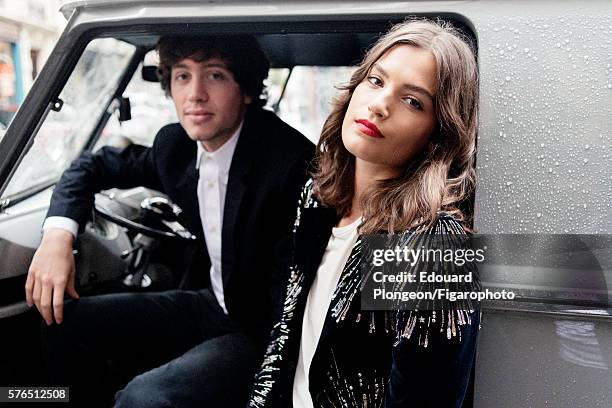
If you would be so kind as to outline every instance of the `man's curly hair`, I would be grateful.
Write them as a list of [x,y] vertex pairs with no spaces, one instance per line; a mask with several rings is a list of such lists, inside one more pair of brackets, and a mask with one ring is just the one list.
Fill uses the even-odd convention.
[[160,61],[157,72],[162,88],[169,97],[171,93],[171,70],[174,65],[185,58],[189,58],[199,62],[214,58],[218,58],[225,62],[232,73],[243,94],[251,96],[253,100],[252,105],[260,107],[266,104],[266,98],[263,94],[264,86],[264,81],[267,77],[270,64],[268,59],[255,38],[249,35],[173,35],[161,37],[156,46]]

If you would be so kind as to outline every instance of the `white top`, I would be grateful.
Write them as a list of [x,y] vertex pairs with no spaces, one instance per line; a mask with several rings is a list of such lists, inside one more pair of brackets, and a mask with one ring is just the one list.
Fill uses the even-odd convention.
[[[210,276],[212,289],[222,309],[227,313],[224,298],[223,283],[221,265],[221,235],[224,205],[231,162],[243,124],[242,122],[235,133],[219,148],[213,152],[207,152],[199,141],[197,143],[197,152],[196,167],[199,171],[197,191],[200,215],[209,256],[211,261]],[[78,223],[70,218],[54,216],[46,219],[41,230],[57,228],[69,231],[76,237],[78,233]]]
[[302,333],[300,341],[300,349],[293,386],[293,408],[314,408],[309,389],[308,373],[311,365],[334,292],[336,288],[343,269],[358,238],[357,228],[363,219],[359,218],[351,224],[341,227],[333,228],[332,233],[308,296],[302,324]]

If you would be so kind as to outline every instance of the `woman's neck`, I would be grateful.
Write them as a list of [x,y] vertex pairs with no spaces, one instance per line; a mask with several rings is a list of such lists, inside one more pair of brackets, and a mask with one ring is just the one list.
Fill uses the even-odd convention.
[[362,209],[361,204],[364,193],[377,184],[381,180],[393,178],[398,176],[398,170],[387,166],[373,164],[356,158],[355,162],[354,189],[350,212],[341,219],[337,226],[341,227],[350,224],[362,215]]

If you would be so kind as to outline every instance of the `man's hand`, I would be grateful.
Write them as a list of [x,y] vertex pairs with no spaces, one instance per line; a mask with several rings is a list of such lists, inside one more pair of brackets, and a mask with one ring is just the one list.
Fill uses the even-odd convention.
[[64,292],[74,299],[79,297],[75,289],[75,263],[72,248],[73,236],[70,232],[60,229],[49,229],[44,231],[41,243],[34,256],[28,272],[25,288],[27,305],[31,307],[34,303],[48,326],[53,323],[53,315],[58,324],[62,322],[63,316]]

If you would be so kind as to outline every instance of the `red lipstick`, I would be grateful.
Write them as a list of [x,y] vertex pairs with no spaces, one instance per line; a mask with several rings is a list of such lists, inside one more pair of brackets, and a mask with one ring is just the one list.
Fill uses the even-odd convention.
[[358,130],[368,136],[379,138],[385,138],[375,124],[365,119],[356,120]]

